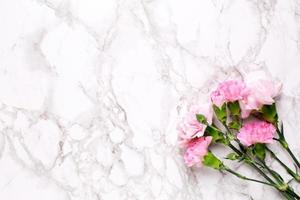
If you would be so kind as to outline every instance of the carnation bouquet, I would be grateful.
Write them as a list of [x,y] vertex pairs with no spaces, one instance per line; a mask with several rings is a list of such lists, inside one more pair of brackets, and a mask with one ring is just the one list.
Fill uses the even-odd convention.
[[[298,159],[292,151],[289,146],[284,133],[283,123],[279,120],[276,108],[276,97],[280,95],[281,89],[281,84],[271,79],[265,78],[256,78],[244,81],[238,80],[228,80],[223,82],[211,93],[210,97],[211,101],[204,105],[193,105],[182,119],[178,126],[179,134],[179,145],[183,149],[185,164],[189,167],[198,167],[205,166],[217,170],[231,174],[243,180],[250,181],[269,186],[278,191],[284,198],[289,200],[300,199],[300,197],[289,182],[294,181],[300,184],[300,176],[298,173],[300,166]],[[257,179],[243,175],[229,166],[217,155],[212,150],[213,145],[218,145],[229,149],[230,153],[224,158],[233,162],[238,162],[244,164],[253,169],[262,177]],[[291,178],[288,182],[284,181],[281,174],[276,170],[271,168],[265,159],[267,155],[280,164]],[[291,163],[284,163],[271,149],[268,145],[279,145],[290,157]]]

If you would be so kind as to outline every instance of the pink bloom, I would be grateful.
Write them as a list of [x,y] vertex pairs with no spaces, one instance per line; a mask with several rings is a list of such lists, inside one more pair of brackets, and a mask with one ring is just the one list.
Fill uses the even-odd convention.
[[252,144],[261,143],[271,143],[273,142],[273,138],[276,131],[275,127],[270,123],[264,121],[254,120],[244,124],[244,126],[239,130],[241,131],[237,134],[237,138],[241,141],[240,142],[246,146],[251,146]]
[[183,147],[192,139],[196,137],[202,137],[206,128],[206,125],[201,123],[197,121],[196,114],[201,114],[205,116],[208,123],[209,124],[211,124],[213,115],[212,109],[211,105],[204,105],[202,106],[192,106],[189,111],[179,124],[178,128],[179,132],[180,142],[180,146]]
[[203,158],[208,152],[208,147],[210,144],[212,140],[212,137],[210,136],[206,136],[208,137],[202,137],[191,140],[188,144],[188,146],[186,151],[184,155],[185,164],[189,167],[191,167],[194,165],[198,166],[196,167],[201,167]]
[[232,102],[244,99],[249,93],[249,91],[245,84],[241,81],[229,80],[230,81],[226,81],[219,84],[218,88],[214,91],[212,92],[211,97],[213,103],[219,107],[222,106],[223,103],[228,102]]
[[254,73],[248,75],[246,78],[247,87],[249,88],[250,92],[248,96],[241,101],[240,100],[240,105],[242,113],[242,118],[247,118],[253,109],[254,110],[259,110],[264,105],[271,105],[275,102],[274,99],[276,97],[280,94],[282,86],[282,84],[268,78],[265,73],[256,73],[252,72]]

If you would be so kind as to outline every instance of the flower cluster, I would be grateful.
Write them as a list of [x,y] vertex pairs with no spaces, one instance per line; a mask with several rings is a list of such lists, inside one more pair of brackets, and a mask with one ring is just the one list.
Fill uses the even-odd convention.
[[[189,111],[179,124],[178,128],[179,132],[180,142],[179,142],[181,147],[188,147],[184,157],[186,163],[189,167],[193,165],[201,166],[202,158],[207,153],[207,149],[211,141],[211,137],[203,137],[206,127],[212,123],[213,113],[211,106],[207,105],[202,106],[192,106]],[[196,116],[199,112],[200,113],[205,116],[207,123],[208,124],[204,124],[198,121]]]
[[[300,183],[300,175],[295,171],[290,168],[277,157],[267,145],[277,141],[291,156],[296,166],[300,169],[300,164],[297,159],[289,148],[283,133],[283,126],[279,127],[279,122],[275,103],[276,97],[280,95],[282,85],[271,79],[265,78],[256,78],[246,78],[245,81],[239,80],[230,80],[222,82],[218,86],[210,95],[211,102],[205,105],[193,105],[182,119],[178,125],[179,137],[179,145],[184,151],[184,162],[189,167],[195,166],[200,167],[204,165],[222,171],[226,171],[236,176],[245,180],[253,181],[272,186],[288,199],[300,199],[300,198],[288,184],[284,182],[279,173],[274,170],[269,168],[265,161],[265,157],[268,153],[286,169],[287,173]],[[233,151],[225,158],[231,160],[243,161],[263,175],[267,182],[248,178],[231,169],[212,153],[211,147],[218,144],[228,147]],[[273,177],[277,181],[273,181],[269,176]],[[219,121],[218,124],[213,122]]]
[[216,90],[212,92],[211,97],[212,101],[215,105],[220,106],[227,102],[233,102],[238,101],[241,109],[241,118],[247,118],[252,111],[259,110],[264,105],[271,105],[275,102],[274,99],[276,97],[280,94],[281,88],[281,84],[274,83],[274,81],[270,80],[265,80],[261,79],[256,81],[251,81],[247,84],[242,81],[233,81],[233,80],[222,82]]

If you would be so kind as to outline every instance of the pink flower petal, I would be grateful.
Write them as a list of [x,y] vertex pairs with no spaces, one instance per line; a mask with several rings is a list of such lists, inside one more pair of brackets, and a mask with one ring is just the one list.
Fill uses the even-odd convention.
[[203,157],[207,154],[208,150],[208,148],[212,140],[212,137],[208,136],[206,137],[202,137],[191,140],[188,144],[187,149],[184,155],[185,164],[189,167],[195,166],[200,167],[202,166],[202,161]]
[[250,146],[257,143],[272,143],[274,135],[275,135],[276,129],[273,125],[273,124],[263,121],[258,120],[254,120],[244,124],[244,126],[242,127],[237,135],[237,137],[240,141],[240,142],[246,146]]

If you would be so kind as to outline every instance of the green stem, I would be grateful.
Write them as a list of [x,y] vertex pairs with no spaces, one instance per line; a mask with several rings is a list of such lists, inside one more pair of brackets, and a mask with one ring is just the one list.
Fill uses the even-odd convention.
[[259,183],[274,187],[275,187],[275,185],[262,181],[250,178],[249,178],[238,173],[232,170],[226,166],[225,166],[224,170],[225,170],[230,173],[236,176],[241,179],[250,181]]
[[295,164],[296,164],[299,169],[300,169],[300,164],[298,160],[291,150],[289,146],[284,137],[279,139],[275,138],[273,139],[275,140],[286,150],[293,160]]
[[279,185],[278,186],[279,190],[284,191],[285,191],[297,199],[300,199],[300,197],[297,193],[296,194],[293,190],[288,184],[284,182],[282,177],[276,172],[268,167],[264,161],[258,158],[258,160],[262,163],[264,167],[276,180]]
[[[299,196],[297,194],[293,194],[293,190],[290,189],[288,185],[288,191],[285,191],[284,188],[281,187],[281,184],[279,185],[276,184],[269,176],[265,174],[265,172],[255,165],[258,164],[258,163],[253,160],[247,153],[243,152],[245,150],[241,147],[243,147],[239,141],[235,139],[235,140],[243,150],[242,152],[229,142],[229,144],[228,144],[231,149],[239,155],[242,156],[246,156],[244,157],[248,159],[247,163],[259,172],[270,184],[271,185],[276,185],[273,187],[277,190],[285,197],[289,200],[293,200],[295,196]],[[229,134],[232,138],[233,135],[226,123],[223,123],[224,127],[226,128],[227,134],[226,133],[227,137]],[[278,178],[277,176],[276,179]]]
[[[272,184],[275,184],[275,182],[263,172],[260,168],[255,165],[256,164],[252,162],[254,161],[250,162],[247,162],[250,166],[254,167],[264,178]],[[236,152],[239,156],[246,156],[248,158],[250,157],[246,154],[237,149],[235,146],[230,143],[229,146],[232,150]],[[251,157],[250,159],[252,160]]]
[[280,143],[281,146],[286,150],[293,160],[295,164],[296,164],[299,169],[300,169],[300,164],[296,157],[293,153],[289,147],[289,146],[286,141],[285,138],[281,138],[279,139],[275,138],[273,139]]
[[292,195],[286,192],[287,193],[282,193],[283,196],[286,197],[287,200],[295,200],[295,197]]
[[[264,178],[272,184],[275,184],[275,182],[269,177],[258,167],[252,162],[247,162],[250,166],[254,167]],[[230,143],[229,146],[232,150],[236,152],[239,156],[243,156],[243,155],[249,158],[248,155],[244,155],[244,153],[243,153],[236,148],[235,146]]]
[[281,192],[281,194],[287,198],[289,200],[293,200],[297,199],[297,200],[299,199],[287,191],[285,192]]
[[285,138],[283,128],[283,124],[281,127],[281,131],[278,127],[278,124],[276,127],[278,135],[279,135],[279,139],[275,138],[273,139],[277,141],[281,144],[281,145],[288,153],[290,155],[294,162],[300,170],[300,163],[289,147],[288,143],[287,143]]
[[[261,166],[267,170],[276,180],[278,183],[283,184],[282,177],[276,172],[272,170],[267,166],[263,160],[259,159],[257,159],[261,162],[258,163],[254,161],[253,160],[251,166],[255,165],[256,167],[254,168],[258,167],[254,164],[257,164]],[[262,175],[266,178],[268,177],[268,181],[272,181],[273,183],[273,180],[269,178],[259,167],[258,169],[263,173],[260,173],[265,175]],[[230,130],[226,124],[223,124],[230,135],[232,135],[231,131]],[[245,152],[242,152],[244,156],[245,156],[251,160],[252,160],[250,156]],[[242,146],[240,142],[241,141],[235,140],[240,146]],[[232,146],[236,149],[233,145]],[[261,164],[263,165],[260,165]]]
[[300,169],[300,163],[299,162],[293,153],[288,146],[286,150],[287,150],[287,151],[290,155],[299,169]]
[[[275,183],[270,177],[266,175],[264,171],[263,171],[258,167],[255,165],[260,163],[257,163],[250,158],[249,155],[242,151],[241,151],[238,149],[233,145],[229,142],[229,147],[240,156],[244,156],[252,161],[247,163],[249,164],[249,165],[256,169],[256,171],[257,171],[268,181],[272,184],[276,184]],[[231,131],[230,130],[226,124],[223,124],[226,129],[228,133],[232,135]],[[234,140],[239,144],[240,147],[242,147],[242,146],[238,140]]]
[[298,200],[300,200],[300,196],[294,192],[294,190],[292,188],[288,187],[286,192]]
[[[258,167],[257,167],[255,163],[252,162],[255,162],[251,160],[251,162],[245,162],[254,168],[260,174],[271,184],[269,185],[275,185],[274,188],[280,192],[287,200],[293,200],[295,199],[293,195],[292,195],[286,191],[281,190],[271,178],[267,175],[266,175],[264,171],[263,171]],[[246,154],[237,149],[235,146],[230,143],[229,142],[229,147],[240,156],[244,156],[243,155],[249,158],[250,157]]]
[[269,152],[274,159],[284,168],[287,172],[288,173],[298,182],[300,182],[300,175],[299,175],[291,169],[279,159],[273,151],[267,147],[266,146],[266,150],[269,151]]
[[267,166],[267,165],[264,160],[262,160],[258,158],[257,158],[258,160],[269,173],[275,178],[278,183],[283,183],[283,180],[281,176],[276,172]]

